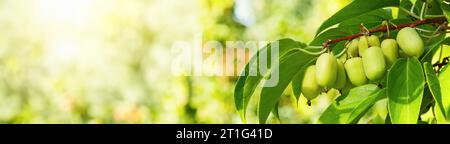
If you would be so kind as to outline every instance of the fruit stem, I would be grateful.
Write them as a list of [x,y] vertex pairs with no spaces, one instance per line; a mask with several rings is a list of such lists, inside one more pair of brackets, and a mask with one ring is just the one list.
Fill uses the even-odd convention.
[[420,17],[415,14],[414,13],[409,11],[402,7],[399,8],[399,9],[404,12],[411,16],[412,17],[417,18],[415,19],[420,19]]
[[383,21],[383,25],[381,26],[386,26],[387,28],[387,37],[389,40],[390,36],[390,32],[389,25],[388,21]]
[[[437,29],[433,32],[432,36],[433,36],[438,33],[438,35],[436,37],[440,35],[442,33],[438,32],[441,31],[443,28],[444,30],[447,24],[445,21],[443,24],[439,25]],[[432,39],[434,37],[432,37],[428,39],[427,42],[428,44]]]
[[423,20],[424,15],[426,12],[427,3],[425,2],[423,2],[420,14],[420,20]]
[[[380,32],[384,32],[388,30],[399,30],[405,27],[415,27],[420,25],[429,24],[441,24],[446,22],[447,21],[445,17],[438,17],[434,18],[429,18],[412,22],[408,23],[405,23],[397,25],[383,25],[373,29],[370,29],[368,32],[369,34],[374,33]],[[332,40],[328,40],[322,44],[322,47],[325,48],[329,48],[330,46],[331,45],[337,43],[341,41],[349,41],[364,35],[365,34],[361,32],[361,33],[351,35],[334,39]]]
[[307,103],[308,106],[311,106],[311,100],[308,100]]

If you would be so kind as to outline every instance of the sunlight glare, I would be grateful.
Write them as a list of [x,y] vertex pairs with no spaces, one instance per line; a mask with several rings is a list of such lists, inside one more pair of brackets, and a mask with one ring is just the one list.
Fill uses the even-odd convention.
[[37,12],[38,18],[45,23],[61,25],[62,24],[67,25],[67,24],[75,26],[79,26],[87,23],[88,20],[91,13],[90,9],[92,4],[92,0],[36,0]]

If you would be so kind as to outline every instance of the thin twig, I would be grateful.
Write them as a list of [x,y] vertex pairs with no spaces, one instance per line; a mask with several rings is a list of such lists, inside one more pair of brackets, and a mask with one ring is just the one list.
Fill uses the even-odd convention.
[[428,39],[427,42],[428,44],[432,39],[432,38],[436,37],[440,35],[440,33],[437,33],[441,30],[442,26],[443,25],[439,25],[437,29],[435,30],[431,36],[432,37]]

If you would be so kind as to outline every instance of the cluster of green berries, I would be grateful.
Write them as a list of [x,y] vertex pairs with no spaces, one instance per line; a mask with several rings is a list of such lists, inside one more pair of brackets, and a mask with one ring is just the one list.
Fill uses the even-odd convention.
[[389,67],[395,62],[398,57],[409,57],[411,56],[420,57],[424,51],[424,45],[421,38],[414,28],[409,27],[405,27],[398,32],[396,39],[384,39],[381,43],[378,37],[374,35],[366,36],[362,36],[349,42],[346,46],[347,52],[342,57],[338,59],[331,53],[323,53],[318,58],[315,65],[309,66],[305,71],[301,89],[303,96],[308,99],[308,103],[315,98],[325,89],[333,88],[339,90],[350,87],[360,86],[366,84],[379,82],[386,74]]

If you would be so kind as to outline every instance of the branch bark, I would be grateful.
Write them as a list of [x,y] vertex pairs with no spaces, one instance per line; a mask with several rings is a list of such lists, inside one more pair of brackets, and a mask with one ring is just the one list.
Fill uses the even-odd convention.
[[431,66],[436,67],[437,67],[436,73],[437,71],[438,73],[441,69],[442,68],[450,62],[450,57],[447,57],[443,58],[442,62],[437,62]]
[[[446,18],[444,17],[438,17],[434,18],[429,18],[409,23],[405,23],[397,25],[398,26],[390,25],[389,27],[387,26],[382,26],[372,29],[369,30],[368,33],[369,34],[380,32],[384,32],[388,30],[398,30],[405,27],[415,27],[420,25],[429,24],[437,24],[439,25],[444,23],[447,22]],[[361,32],[361,33],[350,35],[345,37],[341,37],[336,39],[330,40],[327,41],[322,44],[323,48],[327,48],[331,45],[337,43],[341,41],[349,41],[364,35],[365,34]]]

